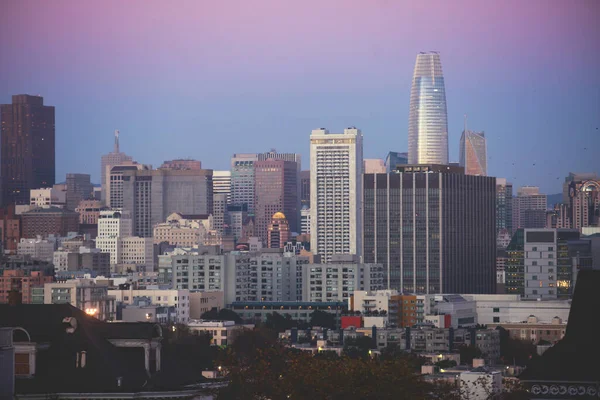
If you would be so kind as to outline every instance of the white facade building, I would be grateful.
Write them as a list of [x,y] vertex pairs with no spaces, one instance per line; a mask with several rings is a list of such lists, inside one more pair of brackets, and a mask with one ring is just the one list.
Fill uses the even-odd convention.
[[17,245],[17,254],[20,255],[30,256],[32,258],[38,260],[52,262],[53,260],[53,254],[55,249],[55,245],[53,241],[44,240],[39,237],[35,239],[31,238],[21,238],[20,242]]
[[311,251],[316,254],[321,254],[323,262],[328,262],[333,254],[356,254],[360,256],[362,249],[362,208],[363,136],[360,130],[353,127],[344,130],[344,134],[332,134],[326,129],[313,130],[311,134],[310,157]]
[[529,316],[534,315],[541,321],[551,321],[556,316],[560,318],[564,321],[568,319],[570,308],[570,300],[522,300],[520,295],[500,294],[471,294],[469,295],[463,295],[464,298],[474,300],[476,304],[477,323],[482,324],[487,324],[526,321]]
[[382,264],[364,264],[359,262],[357,256],[351,255],[334,255],[328,264],[308,264],[304,266],[302,279],[303,285],[303,301],[316,302],[346,301],[351,297],[355,290],[364,291],[369,291],[382,290],[384,287],[384,274]]
[[146,271],[154,271],[154,255],[153,238],[137,237],[126,237],[121,239],[121,259],[120,264],[127,266],[144,266]]
[[524,258],[525,280],[524,297],[528,299],[557,299],[557,231],[554,229],[525,229],[524,234]]
[[304,206],[301,210],[301,229],[300,233],[303,234],[310,234],[311,232],[311,212],[310,208]]
[[116,302],[130,305],[134,304],[136,298],[146,297],[150,299],[151,304],[163,306],[175,306],[177,317],[177,322],[187,324],[190,313],[190,294],[188,290],[154,289],[134,289],[133,288],[120,290],[117,289],[109,290],[109,294],[115,297]]
[[167,217],[166,222],[155,225],[153,231],[154,244],[158,244],[164,242],[181,247],[193,247],[202,244],[209,230],[212,219],[208,217],[205,219],[187,219],[184,215],[177,213],[173,213]]
[[64,207],[66,203],[66,191],[58,189],[60,187],[54,187],[50,188],[30,189],[30,206],[45,208],[54,207]]
[[221,171],[213,170],[213,195],[221,194],[225,194],[226,198],[227,204],[231,204],[231,171]]

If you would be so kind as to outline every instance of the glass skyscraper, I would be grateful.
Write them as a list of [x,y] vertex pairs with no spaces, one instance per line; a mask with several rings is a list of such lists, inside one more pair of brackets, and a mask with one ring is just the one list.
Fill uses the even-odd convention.
[[422,53],[417,55],[412,84],[409,115],[408,148],[408,164],[448,164],[448,135],[447,112],[444,79],[442,71],[442,67],[439,53],[435,52]]

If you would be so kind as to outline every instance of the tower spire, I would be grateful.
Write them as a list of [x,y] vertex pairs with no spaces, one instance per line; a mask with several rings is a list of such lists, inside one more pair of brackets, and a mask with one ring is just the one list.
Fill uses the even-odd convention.
[[467,128],[467,114],[464,114],[464,131],[466,134]]
[[115,130],[114,133],[115,137],[114,144],[114,153],[119,153],[119,130]]

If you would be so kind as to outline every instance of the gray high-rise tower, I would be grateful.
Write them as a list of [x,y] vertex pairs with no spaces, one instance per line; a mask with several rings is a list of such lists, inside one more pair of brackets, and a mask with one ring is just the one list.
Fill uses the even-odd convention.
[[444,80],[439,52],[430,52],[417,54],[410,99],[408,140],[408,164],[448,164],[448,135],[447,112]]

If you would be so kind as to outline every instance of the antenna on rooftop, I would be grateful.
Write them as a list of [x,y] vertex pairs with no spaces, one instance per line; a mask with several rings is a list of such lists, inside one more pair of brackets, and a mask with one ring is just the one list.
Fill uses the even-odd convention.
[[114,133],[115,138],[114,145],[114,153],[119,153],[119,134],[120,134],[119,130],[115,130]]

